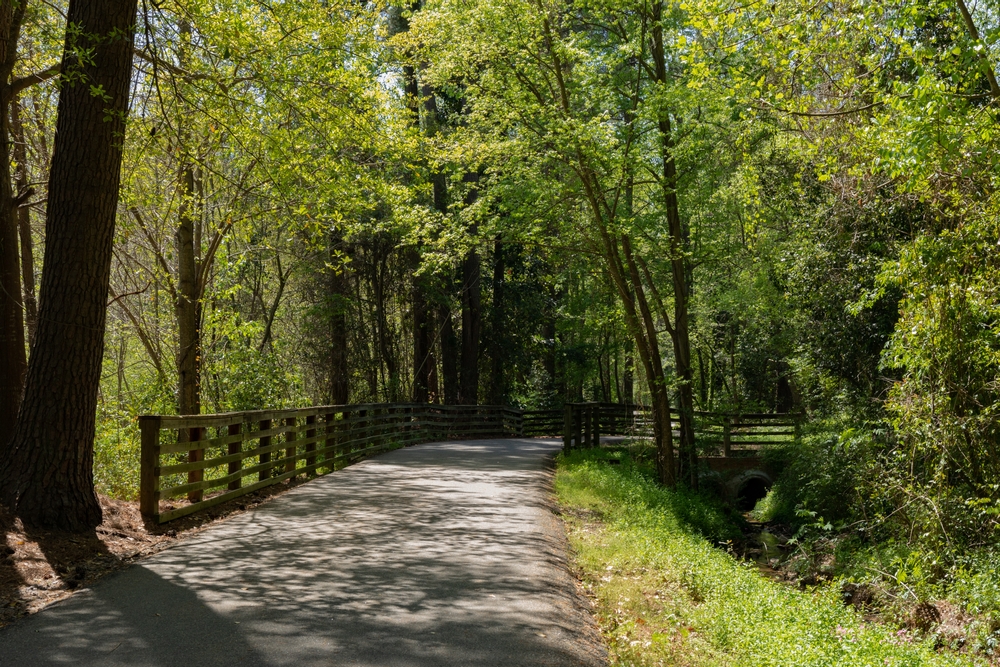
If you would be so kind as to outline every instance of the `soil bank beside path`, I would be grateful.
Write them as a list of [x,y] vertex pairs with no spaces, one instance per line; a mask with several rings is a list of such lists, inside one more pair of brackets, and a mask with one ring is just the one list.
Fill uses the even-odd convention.
[[294,665],[304,667],[599,666],[606,662],[599,636],[566,565],[566,545],[561,524],[551,509],[547,463],[559,444],[552,440],[508,439],[431,443],[394,451],[303,484],[254,510],[236,516],[98,583],[85,591],[0,631],[0,666],[61,665],[65,664],[138,667]]

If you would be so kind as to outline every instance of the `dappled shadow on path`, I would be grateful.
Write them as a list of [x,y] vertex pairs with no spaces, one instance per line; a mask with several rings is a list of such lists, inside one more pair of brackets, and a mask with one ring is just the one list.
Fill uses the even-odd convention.
[[554,442],[531,440],[440,442],[399,450],[303,485],[256,511],[235,518],[96,586],[94,591],[29,619],[13,637],[0,633],[0,647],[9,639],[31,643],[30,634],[46,636],[38,664],[53,664],[81,649],[87,657],[76,664],[183,665],[332,665],[434,667],[453,665],[601,665],[600,650],[582,633],[589,621],[563,564],[564,549],[554,517],[546,509],[544,458],[556,449]]

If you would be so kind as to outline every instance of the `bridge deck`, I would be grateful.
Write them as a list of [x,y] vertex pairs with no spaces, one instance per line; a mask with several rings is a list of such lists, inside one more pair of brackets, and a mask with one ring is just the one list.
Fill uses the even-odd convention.
[[547,507],[545,459],[559,447],[556,441],[510,439],[435,443],[398,450],[297,487],[255,511],[239,515],[103,581],[88,590],[0,632],[0,665],[204,666],[241,665],[448,667],[452,665],[600,665],[604,660],[587,613],[564,566],[565,549],[560,524]]

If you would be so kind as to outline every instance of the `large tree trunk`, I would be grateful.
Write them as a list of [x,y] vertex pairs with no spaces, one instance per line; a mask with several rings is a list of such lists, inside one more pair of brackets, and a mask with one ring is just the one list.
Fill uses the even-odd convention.
[[27,363],[25,351],[24,326],[21,296],[21,279],[18,252],[18,230],[15,198],[12,188],[10,168],[10,131],[8,111],[12,101],[12,89],[9,83],[16,59],[18,36],[26,2],[2,0],[0,4],[0,448],[5,447],[11,438],[21,398]]
[[[136,0],[70,0],[67,22],[79,28],[66,37],[62,71],[83,74],[75,83],[64,83],[60,90],[55,144],[49,183],[43,280],[41,284],[38,325],[27,372],[24,394],[9,452],[0,469],[0,497],[27,525],[80,531],[100,524],[101,510],[93,487],[93,447],[97,398],[101,373],[108,290],[133,47],[132,32],[136,18]],[[75,56],[85,48],[89,57],[81,63]],[[94,88],[104,90],[105,96],[94,95]]]

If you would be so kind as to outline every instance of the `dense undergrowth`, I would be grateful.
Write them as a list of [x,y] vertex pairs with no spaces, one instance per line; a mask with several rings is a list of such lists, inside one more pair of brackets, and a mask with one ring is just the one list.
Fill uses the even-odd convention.
[[649,468],[625,451],[593,450],[560,456],[555,488],[571,524],[570,536],[583,577],[596,602],[599,622],[609,647],[613,665],[757,665],[761,666],[866,665],[945,665],[988,664],[985,658],[935,650],[933,637],[868,620],[844,603],[838,587],[824,585],[802,589],[765,578],[752,563],[739,560],[725,548],[742,535],[740,517],[709,498],[656,486]]
[[[771,467],[780,473],[773,489],[755,508],[752,517],[790,536],[795,548],[780,566],[787,571],[834,580],[861,595],[856,602],[867,613],[901,625],[925,625],[944,644],[992,656],[1000,646],[1000,514],[994,501],[979,497],[974,489],[941,479],[922,484],[918,476],[892,474],[904,444],[887,432],[884,436],[870,428],[835,428],[836,424],[817,422],[799,443],[765,453]],[[928,617],[922,621],[914,617],[916,609],[925,609]]]

